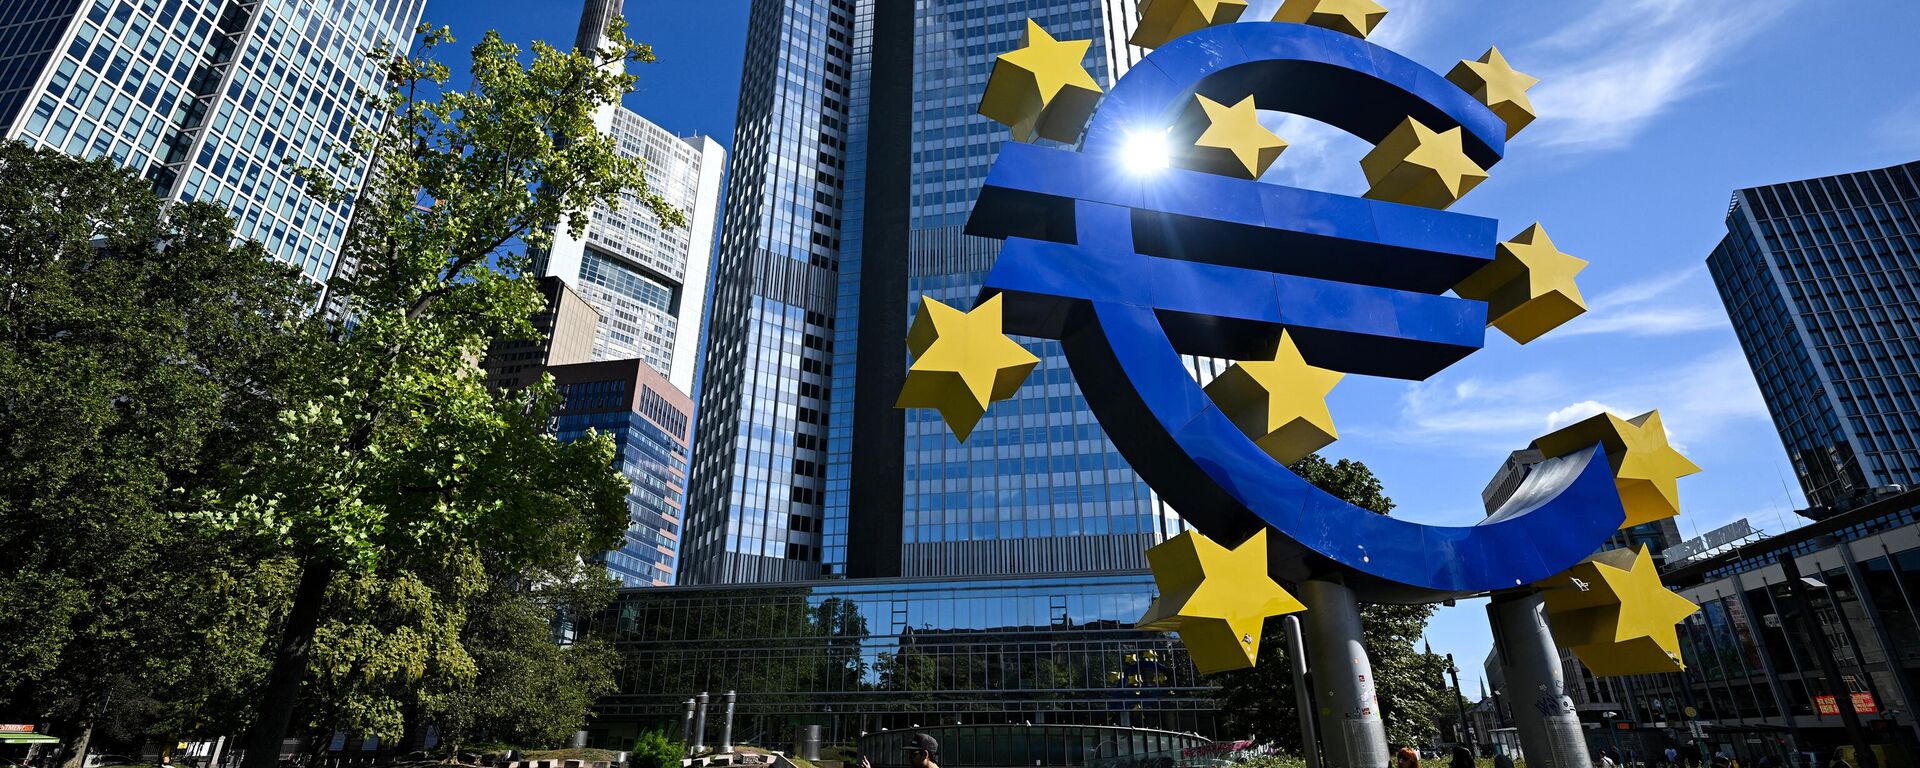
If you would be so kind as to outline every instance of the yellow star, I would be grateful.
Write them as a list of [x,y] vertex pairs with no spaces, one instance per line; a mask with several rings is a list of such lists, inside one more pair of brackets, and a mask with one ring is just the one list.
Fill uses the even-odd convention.
[[1035,136],[1070,143],[1075,141],[1103,92],[1082,63],[1091,44],[1090,40],[1056,40],[1030,18],[1018,49],[998,56],[978,109],[979,114],[1011,127],[1015,140],[1028,142]]
[[1142,3],[1140,24],[1130,39],[1129,44],[1145,48],[1156,48],[1196,30],[1236,21],[1247,8],[1247,0],[1146,0]]
[[1675,516],[1679,513],[1677,478],[1701,472],[1700,468],[1672,447],[1669,443],[1657,409],[1628,420],[1604,413],[1568,426],[1535,440],[1533,445],[1549,458],[1561,457],[1598,443],[1604,444],[1626,515],[1622,529]]
[[1259,123],[1254,97],[1249,96],[1230,107],[1211,100],[1204,96],[1195,95],[1209,123],[1194,143],[1189,162],[1193,167],[1207,172],[1256,180],[1276,161],[1289,144]]
[[1538,79],[1514,69],[1494,46],[1477,61],[1462,60],[1447,74],[1447,79],[1469,93],[1492,109],[1507,125],[1507,138],[1511,139],[1537,117],[1526,91],[1538,83]]
[[1487,178],[1487,173],[1465,154],[1462,141],[1462,128],[1457,127],[1441,132],[1436,132],[1409,116],[1360,161],[1370,186],[1366,197],[1438,209],[1450,206]]
[[1697,611],[1699,606],[1662,586],[1648,547],[1637,550],[1617,549],[1597,554],[1562,574],[1534,585],[1542,590],[1548,620],[1557,643],[1567,647],[1597,675],[1605,677],[1683,671],[1676,624]]
[[1324,399],[1345,374],[1307,364],[1289,334],[1283,331],[1272,361],[1239,361],[1206,387],[1206,391],[1229,418],[1261,448],[1283,464],[1290,464],[1337,440],[1337,432]]
[[1558,250],[1540,224],[1535,223],[1511,241],[1499,244],[1494,260],[1457,285],[1454,290],[1461,298],[1488,302],[1488,325],[1498,328],[1519,343],[1526,344],[1585,312],[1586,306],[1574,278],[1589,263]]
[[1375,0],[1285,0],[1272,19],[1277,22],[1302,23],[1325,28],[1362,38],[1366,38],[1389,12]]
[[1138,624],[1139,628],[1165,632],[1178,632],[1196,666],[1204,674],[1254,667],[1264,618],[1306,610],[1304,605],[1268,576],[1268,531],[1264,528],[1231,551],[1194,531],[1188,531],[1146,551],[1160,593]]
[[993,296],[970,312],[962,312],[926,296],[908,334],[908,345],[916,358],[907,373],[906,381],[896,403],[896,408],[936,408],[959,441],[964,442],[992,402],[1011,398],[1039,361],[1037,357],[1002,333],[1003,308],[1000,295]]

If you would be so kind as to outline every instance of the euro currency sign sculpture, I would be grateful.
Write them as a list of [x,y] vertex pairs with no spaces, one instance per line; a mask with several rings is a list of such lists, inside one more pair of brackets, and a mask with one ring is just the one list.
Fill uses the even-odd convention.
[[[1629,510],[1622,497],[1672,501],[1673,478],[1698,470],[1684,460],[1649,461],[1647,452],[1668,449],[1656,415],[1583,424],[1541,439],[1552,449],[1508,503],[1480,523],[1464,527],[1428,525],[1359,508],[1307,483],[1285,466],[1337,438],[1324,398],[1344,374],[1422,381],[1481,348],[1490,326],[1525,344],[1585,311],[1573,276],[1587,263],[1561,252],[1537,223],[1506,243],[1498,242],[1496,220],[1445,211],[1502,159],[1508,138],[1533,119],[1525,91],[1534,80],[1512,69],[1497,49],[1441,75],[1363,38],[1386,12],[1370,0],[1288,0],[1274,21],[1233,21],[1244,4],[1220,0],[1151,0],[1135,42],[1158,46],[1101,97],[1081,64],[1087,41],[1058,41],[1030,21],[1021,48],[997,60],[980,111],[1016,128],[985,180],[965,232],[1005,241],[974,313],[926,306],[921,315],[974,330],[945,334],[916,322],[907,406],[940,406],[963,435],[993,401],[1011,397],[1033,361],[982,341],[978,322],[1003,321],[1002,333],[1059,340],[1092,411],[1135,470],[1213,546],[1183,542],[1180,575],[1160,574],[1162,593],[1195,591],[1202,576],[1235,569],[1204,560],[1248,551],[1241,544],[1262,535],[1270,577],[1282,584],[1333,578],[1364,602],[1424,603],[1545,585],[1587,560],[1620,528],[1677,513],[1656,503]],[[1255,108],[1305,116],[1344,130],[1376,146],[1361,163],[1371,191],[1355,198],[1258,180],[1288,145],[1258,123]],[[1209,612],[1178,614],[1160,605],[1142,626],[1248,626],[1245,616]],[[1254,635],[1210,653],[1203,669],[1252,666],[1258,623]],[[1204,390],[1183,362],[1183,354],[1240,361]],[[1677,647],[1636,655],[1664,663],[1620,666],[1641,673],[1678,665]],[[1605,643],[1588,612],[1578,645],[1597,654]],[[1301,609],[1291,598],[1267,600],[1268,614]],[[1077,147],[1021,143],[1036,136],[1079,142]]]

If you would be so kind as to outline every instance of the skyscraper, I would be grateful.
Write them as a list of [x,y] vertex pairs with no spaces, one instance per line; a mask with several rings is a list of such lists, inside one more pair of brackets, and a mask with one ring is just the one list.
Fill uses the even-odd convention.
[[613,436],[616,447],[616,466],[629,482],[629,524],[620,547],[601,556],[610,573],[628,587],[669,585],[674,582],[690,425],[690,400],[642,360],[630,359],[548,367],[563,402],[554,413],[554,435],[563,442],[578,439],[593,429]]
[[[688,216],[687,227],[666,228],[633,195],[626,195],[618,212],[602,205],[589,212],[584,239],[559,232],[553,247],[541,257],[540,274],[562,278],[601,314],[592,342],[594,360],[643,359],[684,391],[692,390],[725,153],[718,143],[705,136],[678,137],[623,106],[611,105],[596,117],[600,130],[612,138],[619,154],[643,162],[649,189]],[[580,51],[600,49],[608,23],[622,12],[620,0],[587,0],[575,46]]]
[[1706,261],[1810,506],[1809,515],[1817,518],[1920,483],[1920,413],[1914,401],[1920,394],[1920,309],[1912,301],[1920,286],[1920,163],[1745,189],[1735,193],[1727,218],[1728,233]]
[[380,116],[353,94],[381,88],[382,68],[367,53],[380,45],[406,46],[426,0],[295,0],[273,3],[242,0],[27,0],[0,5],[0,136],[91,158],[107,157],[146,176],[168,198],[219,202],[232,210],[240,237],[260,240],[274,257],[300,268],[309,279],[322,283],[333,274],[350,215],[349,204],[323,204],[307,196],[293,170],[304,165],[330,170],[342,187],[358,188],[364,167],[344,167],[334,156],[357,124],[376,124]]
[[521,339],[502,338],[491,344],[481,365],[487,376],[487,387],[497,391],[521,390],[535,382],[549,367],[589,362],[593,360],[593,340],[602,318],[595,309],[557,277],[542,277],[538,282],[545,301],[545,308],[531,319],[534,330],[533,338]]
[[893,410],[907,361],[904,338],[911,309],[921,295],[968,306],[999,246],[960,234],[967,212],[1007,130],[974,113],[995,53],[1014,49],[1029,17],[1062,38],[1093,39],[1085,64],[1097,79],[1110,84],[1141,53],[1124,42],[1138,15],[1132,0],[929,0],[912,4],[846,0],[762,0],[752,8],[734,161],[717,261],[706,377],[701,402],[684,571],[690,582],[771,581],[828,576],[923,576],[1090,571],[1144,567],[1143,548],[1179,526],[1113,449],[1081,398],[1056,342],[1022,340],[1044,361],[1017,399],[997,404],[963,447],[932,416]]

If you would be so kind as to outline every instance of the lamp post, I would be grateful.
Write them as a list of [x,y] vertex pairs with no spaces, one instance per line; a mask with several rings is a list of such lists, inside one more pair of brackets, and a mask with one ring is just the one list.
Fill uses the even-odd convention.
[[1458,734],[1470,750],[1476,751],[1473,736],[1471,724],[1467,718],[1464,706],[1464,696],[1461,690],[1457,667],[1453,655],[1449,652],[1445,657],[1447,661],[1448,669],[1452,681],[1458,719],[1460,724]]

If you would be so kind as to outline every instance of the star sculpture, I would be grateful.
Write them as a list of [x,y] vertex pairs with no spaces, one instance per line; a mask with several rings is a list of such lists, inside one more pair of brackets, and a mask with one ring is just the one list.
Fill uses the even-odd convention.
[[1616,484],[1625,513],[1622,529],[1675,516],[1679,513],[1677,478],[1701,472],[1700,468],[1670,445],[1657,409],[1628,420],[1605,412],[1536,439],[1532,445],[1550,459],[1565,456],[1598,443],[1603,445],[1616,479]]
[[1144,48],[1156,48],[1193,31],[1238,20],[1247,7],[1247,0],[1148,0],[1142,3],[1139,26],[1129,40],[1130,44]]
[[1388,13],[1387,9],[1373,0],[1285,0],[1272,19],[1277,22],[1303,23],[1324,28],[1365,39]]
[[1038,358],[1002,332],[1003,307],[1000,295],[992,296],[970,312],[963,312],[926,296],[908,334],[908,346],[915,356],[895,408],[936,408],[957,439],[963,443],[992,402],[1011,398],[1038,363]]
[[1698,610],[1697,605],[1662,586],[1648,547],[1637,549],[1617,549],[1597,554],[1562,574],[1534,585],[1542,591],[1548,620],[1556,641],[1569,649],[1597,675],[1606,677],[1683,671],[1676,625]]
[[1207,121],[1207,126],[1197,139],[1188,153],[1190,165],[1206,172],[1246,179],[1257,179],[1277,160],[1289,144],[1259,123],[1254,97],[1249,96],[1230,107],[1196,94],[1196,99]]
[[1031,142],[1035,136],[1070,143],[1075,141],[1104,91],[1082,64],[1091,40],[1056,40],[1030,18],[1018,49],[998,56],[977,112],[1011,128],[1016,141]]
[[1204,674],[1254,667],[1264,618],[1306,610],[1304,605],[1268,576],[1268,530],[1264,528],[1231,551],[1194,531],[1188,531],[1146,551],[1159,593],[1137,627],[1164,632],[1178,632],[1195,665]]
[[1485,171],[1464,153],[1462,128],[1457,127],[1438,133],[1409,116],[1360,161],[1371,187],[1365,197],[1438,209],[1447,208],[1488,177]]
[[1486,105],[1507,123],[1507,138],[1511,139],[1537,117],[1527,93],[1528,89],[1538,83],[1538,79],[1514,69],[1494,46],[1477,61],[1462,60],[1447,74],[1447,79]]
[[1307,364],[1290,335],[1283,331],[1272,361],[1238,361],[1204,389],[1226,415],[1265,452],[1284,464],[1291,464],[1338,439],[1325,398],[1345,374]]
[[1463,298],[1488,302],[1488,325],[1497,328],[1520,344],[1526,344],[1585,312],[1586,308],[1574,276],[1587,266],[1588,262],[1559,251],[1540,224],[1535,223],[1510,241],[1498,245],[1495,259],[1455,286],[1455,292]]

